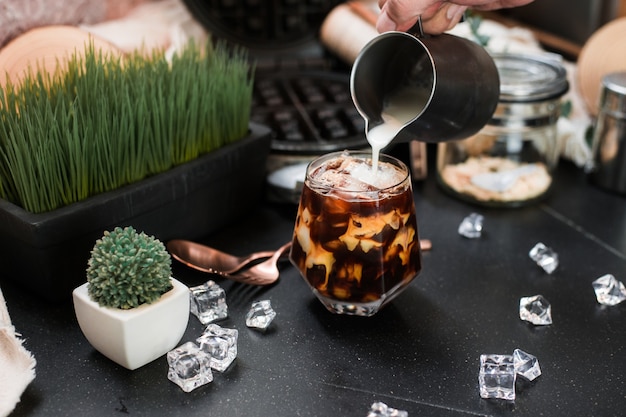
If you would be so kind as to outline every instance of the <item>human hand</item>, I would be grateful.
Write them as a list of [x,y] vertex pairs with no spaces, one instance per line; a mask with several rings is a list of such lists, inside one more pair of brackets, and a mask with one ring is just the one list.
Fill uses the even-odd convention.
[[407,31],[417,23],[419,17],[421,16],[422,28],[425,33],[438,34],[451,29],[460,21],[465,11],[470,7],[476,10],[493,10],[521,6],[530,3],[534,0],[453,0],[449,1],[435,0],[378,0],[381,12],[378,18],[376,29],[381,33],[392,30]]

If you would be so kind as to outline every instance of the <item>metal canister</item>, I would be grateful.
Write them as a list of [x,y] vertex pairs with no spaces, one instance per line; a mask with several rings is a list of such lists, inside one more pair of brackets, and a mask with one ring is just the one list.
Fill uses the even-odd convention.
[[619,193],[626,194],[626,72],[618,72],[609,74],[603,77],[598,116],[595,124],[592,148],[594,159],[594,164],[591,174],[592,182],[601,187]]
[[526,205],[544,197],[551,188],[553,171],[557,165],[559,158],[557,124],[561,108],[561,98],[569,89],[566,71],[560,60],[550,55],[493,54],[500,79],[500,93],[498,105],[489,122],[475,135],[459,141],[439,144],[437,166],[439,184],[453,195],[465,200],[486,206],[511,207]]

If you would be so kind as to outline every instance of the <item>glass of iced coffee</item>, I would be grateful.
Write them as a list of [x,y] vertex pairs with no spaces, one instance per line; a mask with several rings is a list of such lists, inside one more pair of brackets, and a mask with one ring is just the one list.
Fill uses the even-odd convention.
[[338,152],[322,156],[310,163],[308,167],[295,224],[290,260],[298,269],[317,297],[329,311],[336,313],[364,316],[372,316],[396,296],[417,276],[421,269],[421,253],[409,170],[405,164],[393,157],[382,154],[373,164],[371,154],[366,152]]

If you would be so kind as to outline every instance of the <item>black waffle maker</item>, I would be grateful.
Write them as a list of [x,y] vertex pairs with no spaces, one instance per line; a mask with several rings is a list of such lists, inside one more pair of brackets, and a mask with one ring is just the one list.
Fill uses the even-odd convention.
[[364,148],[367,144],[364,132],[364,120],[357,111],[351,99],[349,83],[349,68],[327,53],[319,41],[319,29],[326,16],[341,1],[321,0],[183,0],[189,11],[214,38],[220,38],[245,47],[256,66],[255,81],[251,119],[270,127],[274,135],[272,140],[270,170],[287,162],[338,150]]

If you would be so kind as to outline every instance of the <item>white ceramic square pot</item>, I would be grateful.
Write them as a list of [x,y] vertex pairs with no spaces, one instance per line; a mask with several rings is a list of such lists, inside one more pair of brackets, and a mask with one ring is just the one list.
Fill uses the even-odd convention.
[[73,292],[74,307],[79,326],[89,343],[106,357],[131,370],[136,369],[160,357],[178,345],[186,329],[189,318],[189,291],[187,286],[171,277],[173,288],[154,303],[142,305],[134,309],[124,310],[101,306],[89,297],[86,283],[76,288]]

